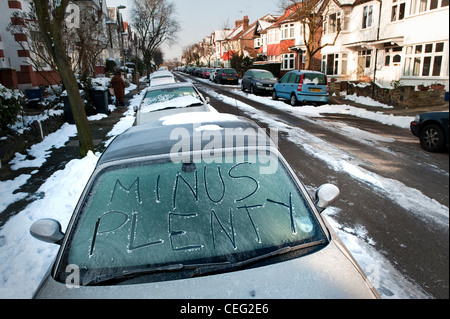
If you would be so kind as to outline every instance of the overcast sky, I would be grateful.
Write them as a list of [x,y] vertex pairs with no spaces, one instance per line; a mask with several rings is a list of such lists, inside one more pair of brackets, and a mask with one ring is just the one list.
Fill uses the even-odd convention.
[[[278,0],[168,0],[175,4],[177,14],[176,17],[180,24],[181,28],[178,34],[178,42],[170,47],[165,46],[162,48],[164,53],[164,60],[170,60],[174,58],[180,59],[183,48],[200,41],[206,36],[210,35],[214,30],[218,30],[227,25],[234,27],[235,20],[241,20],[246,14],[249,18],[251,23],[269,13],[274,14],[279,13]],[[106,0],[108,7],[124,5],[128,8],[122,10],[125,19],[129,22],[130,18],[127,14],[132,4],[133,0]]]

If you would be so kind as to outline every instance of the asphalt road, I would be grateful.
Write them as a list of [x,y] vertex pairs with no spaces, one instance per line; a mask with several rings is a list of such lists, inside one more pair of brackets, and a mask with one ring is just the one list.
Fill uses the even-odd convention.
[[[432,222],[422,215],[398,204],[396,197],[404,197],[402,193],[389,193],[376,191],[373,186],[356,179],[345,172],[336,171],[317,158],[312,156],[285,134],[279,134],[279,147],[282,153],[308,188],[314,189],[325,183],[333,183],[341,189],[340,200],[332,205],[340,210],[338,217],[340,224],[352,228],[362,225],[375,243],[376,248],[409,280],[419,286],[432,298],[449,298],[449,249],[448,218],[446,225]],[[449,207],[449,153],[428,153],[422,150],[418,141],[408,130],[348,115],[328,114],[318,119],[299,118],[289,113],[268,106],[234,93],[238,89],[227,86],[220,86],[190,77],[202,93],[210,98],[211,104],[220,112],[250,117],[235,107],[225,103],[214,95],[209,95],[208,91],[213,90],[217,93],[234,98],[267,113],[267,118],[275,119],[293,127],[297,127],[325,141],[330,145],[349,154],[352,161],[356,161],[365,169],[387,179],[397,181],[410,189],[414,189],[445,206]],[[349,127],[381,137],[375,142],[371,143],[366,140],[357,140],[338,132]],[[267,127],[266,121],[257,121],[262,127]],[[330,99],[330,104],[340,101]]]

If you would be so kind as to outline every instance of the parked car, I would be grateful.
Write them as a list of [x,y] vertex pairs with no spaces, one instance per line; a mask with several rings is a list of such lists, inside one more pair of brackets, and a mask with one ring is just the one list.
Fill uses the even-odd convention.
[[215,69],[211,68],[204,68],[202,71],[202,78],[207,79],[209,79],[210,75],[210,73]]
[[[64,235],[61,231],[61,226],[57,221],[46,219],[35,222],[30,229],[31,235],[44,241],[61,245],[53,265],[34,295],[35,298],[165,298],[246,299],[251,296],[259,298],[375,298],[379,296],[364,273],[319,212],[337,198],[338,190],[335,186],[328,184],[318,189],[316,202],[309,197],[306,189],[270,139],[255,123],[230,114],[210,113],[175,114],[145,125],[133,127],[115,138],[102,155],[76,207]],[[228,140],[225,135],[231,133],[236,137]],[[264,174],[263,170],[273,165],[272,169]],[[253,132],[256,138],[246,138]]]
[[149,81],[149,85],[152,86],[160,85],[164,84],[175,83],[176,81],[175,77],[174,76],[170,71],[163,69],[159,68],[161,69],[152,73],[150,76]]
[[186,73],[192,75],[194,70],[195,70],[195,67],[189,66],[191,67],[187,67],[186,69]]
[[231,83],[237,85],[239,80],[239,78],[238,74],[235,69],[229,68],[224,68],[217,70],[216,77],[215,75],[214,82],[222,84],[227,83]]
[[291,105],[295,106],[301,103],[325,104],[328,103],[329,92],[328,84],[328,80],[326,75],[320,72],[301,70],[294,70],[285,74],[275,85],[272,94],[272,98],[275,100],[281,98],[289,100]]
[[215,76],[216,76],[219,69],[215,68],[215,69],[212,70],[214,71],[211,71],[209,79],[210,79],[210,81],[214,82],[215,80]]
[[144,96],[139,106],[136,110],[136,125],[140,125],[146,123],[157,120],[161,117],[161,114],[168,115],[175,113],[198,112],[209,112],[214,110],[209,104],[209,98],[204,98],[203,96],[193,84],[188,82],[180,82],[178,83],[165,85],[155,86],[147,88]]
[[194,76],[200,77],[202,72],[202,68],[200,67],[196,67],[193,73]]
[[241,90],[244,91],[249,90],[253,94],[261,93],[265,93],[269,92],[271,94],[273,90],[273,86],[277,83],[277,79],[275,77],[270,71],[258,69],[249,69],[244,75],[241,81]]
[[431,152],[439,152],[449,145],[449,112],[430,112],[426,113],[418,114],[412,122],[411,121],[410,127],[412,134],[420,139],[421,147],[425,150]]

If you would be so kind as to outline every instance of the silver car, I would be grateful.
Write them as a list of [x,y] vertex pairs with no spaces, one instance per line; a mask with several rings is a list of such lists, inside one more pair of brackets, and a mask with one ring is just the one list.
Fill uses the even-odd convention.
[[158,120],[162,113],[164,115],[186,112],[208,112],[215,111],[209,104],[209,98],[205,98],[192,83],[184,82],[180,82],[176,83],[160,85],[147,88],[143,98],[139,106],[136,110],[136,125],[138,125],[152,121]]
[[36,238],[61,245],[55,261],[46,277],[35,293],[36,298],[199,298],[205,299],[256,298],[378,298],[379,296],[359,266],[322,217],[320,211],[336,199],[340,191],[334,186],[327,184],[319,188],[314,201],[267,134],[253,122],[232,115],[200,112],[172,115],[155,122],[133,127],[115,138],[102,155],[80,199],[65,233],[56,220],[39,220],[29,230]]

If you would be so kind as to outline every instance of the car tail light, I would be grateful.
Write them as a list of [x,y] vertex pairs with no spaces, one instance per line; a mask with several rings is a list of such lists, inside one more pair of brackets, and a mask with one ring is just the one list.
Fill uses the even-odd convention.
[[221,76],[224,77],[226,76],[226,73],[222,73]]
[[238,77],[238,74],[236,72],[235,77]]
[[325,77],[327,89],[327,94],[329,94],[329,90],[328,79],[326,75]]
[[298,91],[302,91],[303,82],[304,76],[304,74],[302,74],[300,78],[299,83],[297,90]]

